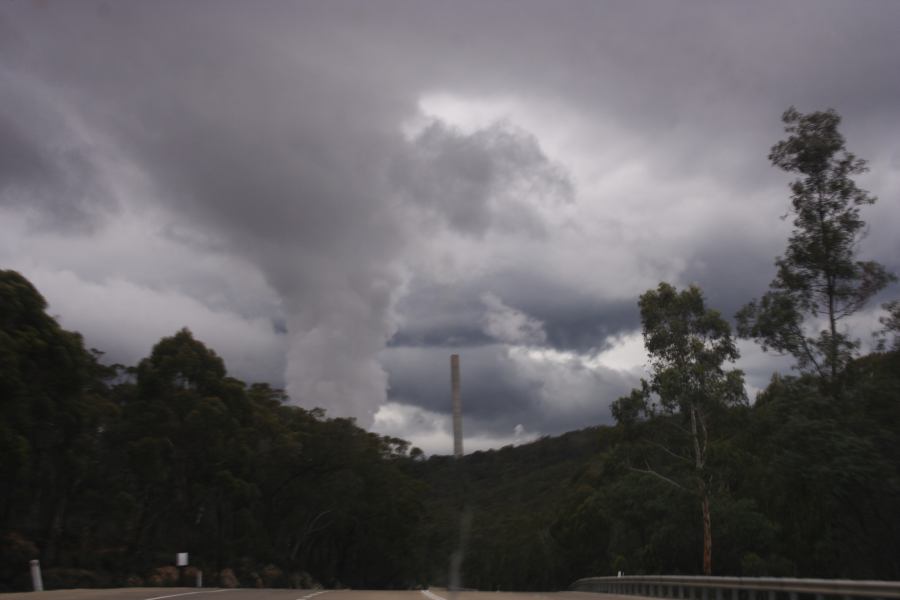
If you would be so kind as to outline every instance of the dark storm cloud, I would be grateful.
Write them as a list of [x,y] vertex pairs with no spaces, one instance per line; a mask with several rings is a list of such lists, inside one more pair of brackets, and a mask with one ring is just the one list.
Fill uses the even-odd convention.
[[[466,411],[467,416],[477,420],[495,419],[498,415],[518,414],[523,411],[532,412],[537,403],[542,385],[540,381],[521,377],[515,373],[510,363],[504,360],[506,352],[502,346],[493,345],[464,349],[464,360]],[[447,411],[449,383],[449,353],[446,349],[433,348],[420,351],[411,352],[407,349],[395,349],[387,354],[386,362],[390,371],[390,397],[396,401],[419,406],[437,412]]]
[[[495,432],[511,432],[517,424],[532,432],[555,433],[611,421],[609,404],[638,383],[638,376],[601,367],[589,369],[582,365],[540,361],[535,364],[499,344],[455,350],[461,355],[462,371],[462,393],[467,435],[483,435]],[[392,348],[385,351],[384,360],[390,374],[390,399],[398,403],[415,405],[434,412],[447,412],[449,408],[449,351],[441,348],[416,349]]]
[[[365,424],[384,395],[386,376],[374,357],[393,332],[390,305],[401,280],[395,260],[406,236],[403,223],[395,218],[383,180],[387,160],[403,142],[397,123],[415,99],[372,87],[364,69],[351,63],[327,69],[314,50],[323,36],[268,38],[276,23],[255,12],[252,18],[234,6],[208,13],[201,5],[166,5],[158,10],[136,3],[99,12],[81,11],[77,7],[53,5],[26,15],[61,38],[28,39],[18,63],[41,72],[58,84],[59,98],[93,128],[111,139],[124,158],[137,165],[150,183],[154,201],[222,248],[256,263],[282,298],[291,339],[287,371],[288,390],[298,402],[326,405],[337,414],[354,415]],[[108,46],[118,51],[102,58],[97,53]]]
[[[547,433],[608,419],[608,402],[630,388],[636,376],[584,361],[638,327],[637,295],[665,278],[680,286],[696,281],[725,316],[765,289],[785,242],[786,177],[770,168],[765,154],[782,133],[778,117],[791,103],[806,111],[833,106],[844,115],[850,149],[893,172],[872,181],[882,201],[872,214],[874,259],[898,256],[896,193],[898,102],[898,2],[569,2],[516,2],[126,2],[6,3],[0,9],[0,203],[6,212],[64,231],[124,227],[116,212],[123,203],[135,223],[153,222],[145,250],[113,236],[100,251],[80,247],[81,264],[49,241],[36,272],[71,271],[90,284],[90,299],[115,290],[133,301],[156,292],[146,308],[162,314],[179,306],[218,331],[235,318],[242,325],[218,339],[237,348],[251,331],[261,354],[286,354],[285,381],[295,400],[367,421],[385,398],[441,412],[448,351],[465,348],[465,383],[476,429],[508,433],[514,425]],[[429,114],[423,100],[443,93],[462,107],[453,114]],[[273,319],[287,329],[287,350],[267,339]],[[488,105],[508,100],[510,113],[478,115]],[[47,277],[64,297],[73,277]],[[7,260],[26,258],[0,241]]]
[[94,225],[114,204],[96,165],[98,151],[90,144],[78,139],[78,134],[48,96],[51,92],[34,87],[23,93],[27,85],[16,81],[15,75],[0,68],[0,205],[22,209],[28,212],[32,224],[41,228],[61,229],[66,231],[83,230]]
[[[486,281],[480,282],[482,288],[494,290],[507,304],[522,311],[543,323],[547,336],[547,345],[558,350],[588,353],[607,349],[607,337],[615,336],[634,330],[639,324],[636,298],[619,299],[603,299],[554,279],[551,274],[518,269],[507,271]],[[607,281],[610,289],[617,287],[617,273],[600,276]]]
[[774,259],[783,253],[783,248],[775,245],[766,247],[760,245],[758,239],[754,239],[740,231],[730,231],[728,237],[716,237],[700,241],[693,257],[688,263],[682,276],[683,284],[695,284],[705,291],[706,301],[709,306],[718,310],[729,319],[752,298],[764,292],[775,273]]
[[[10,118],[5,115],[0,115],[0,170],[0,179],[5,187],[15,185],[18,180],[26,182],[37,180],[46,175],[50,168],[40,151],[19,131]],[[8,199],[9,194],[4,193],[3,198]]]
[[586,353],[606,350],[609,346],[609,338],[632,331],[639,326],[637,303],[633,300],[613,303],[586,303],[579,305],[560,305],[537,308],[528,312],[545,323],[548,345],[556,349]]
[[413,280],[410,289],[398,303],[397,311],[402,317],[397,331],[390,342],[392,346],[426,347],[431,346],[446,347],[483,345],[493,341],[484,331],[480,322],[485,310],[478,288],[424,283],[419,280]]
[[419,280],[413,281],[408,292],[398,305],[398,312],[403,316],[397,332],[391,340],[392,346],[471,346],[489,344],[495,341],[485,330],[483,321],[489,309],[484,300],[485,291],[493,292],[509,307],[519,310],[540,322],[546,334],[545,345],[558,350],[589,353],[608,348],[608,338],[632,331],[639,326],[637,300],[606,301],[595,298],[534,272],[508,271],[501,274],[469,280],[462,284],[444,284]]

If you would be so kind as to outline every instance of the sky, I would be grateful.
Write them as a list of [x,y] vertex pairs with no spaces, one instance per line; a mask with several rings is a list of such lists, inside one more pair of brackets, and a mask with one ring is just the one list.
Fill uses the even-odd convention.
[[[862,212],[870,228],[858,254],[900,271],[900,1],[642,1],[199,1],[3,0],[0,12],[0,268],[17,269],[37,286],[64,327],[78,331],[111,362],[137,364],[159,339],[185,327],[223,357],[232,375],[285,388],[294,403],[357,419],[360,426],[409,440],[429,453],[450,454],[450,354],[460,353],[466,451],[498,447],[611,421],[609,405],[647,375],[636,298],[660,282],[701,286],[709,305],[730,318],[743,304],[765,292],[790,231],[788,175],[769,165],[768,149],[784,136],[781,114],[792,104],[803,112],[835,108],[849,149],[870,164],[857,183],[880,199]],[[791,361],[740,342],[750,398],[777,372],[791,372]],[[900,296],[897,285],[886,290],[847,326],[868,345],[882,302]]]

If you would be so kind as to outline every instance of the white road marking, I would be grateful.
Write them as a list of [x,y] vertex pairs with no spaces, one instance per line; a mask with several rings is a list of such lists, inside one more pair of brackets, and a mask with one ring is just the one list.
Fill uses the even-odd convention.
[[160,600],[165,598],[169,598],[189,595],[214,593],[231,591],[235,591],[235,589],[218,589],[216,590],[208,590],[191,592],[181,593],[169,595],[160,596],[149,598],[143,600]]
[[421,593],[431,600],[445,600],[444,598],[436,594],[435,594],[429,590],[421,590]]
[[318,591],[317,591],[297,599],[298,600],[309,600],[312,598],[321,594],[327,593],[330,590],[320,590]]

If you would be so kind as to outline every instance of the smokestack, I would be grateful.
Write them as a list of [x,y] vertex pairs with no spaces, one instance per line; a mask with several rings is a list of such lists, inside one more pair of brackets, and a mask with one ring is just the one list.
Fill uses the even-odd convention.
[[454,457],[459,458],[463,456],[462,430],[461,402],[460,393],[460,363],[458,353],[451,355],[451,376],[452,398],[453,429],[454,449]]

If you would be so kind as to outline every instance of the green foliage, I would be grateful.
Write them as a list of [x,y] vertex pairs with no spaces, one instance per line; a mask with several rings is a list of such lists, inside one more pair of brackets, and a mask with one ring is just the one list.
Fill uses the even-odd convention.
[[649,389],[657,395],[658,405],[649,407],[651,411],[669,415],[679,414],[689,418],[694,409],[707,412],[722,406],[744,401],[742,374],[738,370],[725,371],[722,367],[723,363],[738,359],[738,352],[731,336],[730,326],[719,312],[705,307],[702,293],[695,285],[679,293],[669,284],[661,283],[655,291],[651,290],[642,295],[639,302],[645,346],[650,357],[652,374]]
[[882,350],[889,346],[892,351],[900,350],[900,300],[896,300],[883,304],[882,307],[888,314],[880,317],[879,321],[884,328],[875,334],[879,339],[878,347]]
[[97,434],[116,414],[115,408],[105,396],[106,389],[102,379],[107,372],[98,365],[93,354],[85,350],[80,335],[63,330],[46,312],[46,301],[27,280],[14,271],[0,271],[0,445],[0,454],[3,458],[0,473],[6,493],[0,494],[0,534],[20,528],[39,533],[43,541],[43,552],[51,561],[57,558],[64,533],[63,524],[72,510],[73,501],[88,477],[98,452]]
[[760,343],[764,348],[794,355],[802,372],[816,372],[833,392],[838,391],[840,377],[859,344],[839,328],[839,323],[857,311],[873,296],[895,278],[877,262],[855,260],[857,249],[866,226],[860,215],[860,206],[874,204],[875,198],[857,186],[851,177],[866,172],[866,163],[846,150],[843,136],[839,132],[840,116],[832,110],[802,114],[792,107],[782,115],[789,136],[772,147],[769,158],[776,167],[801,176],[790,184],[794,230],[790,236],[785,254],[776,260],[777,272],[768,292],[758,301],[752,301],[738,313],[739,333]]
[[160,341],[135,369],[99,366],[96,353],[85,351],[80,336],[62,329],[46,312],[46,302],[28,281],[13,271],[0,271],[0,450],[1,454],[0,535],[5,540],[3,557],[18,563],[0,570],[0,589],[26,585],[27,559],[40,557],[52,583],[90,582],[111,585],[153,574],[155,568],[171,563],[174,552],[187,550],[210,577],[230,566],[246,584],[254,584],[264,571],[292,573],[270,581],[309,580],[308,572],[325,584],[404,586],[414,579],[406,565],[414,554],[410,539],[422,519],[424,486],[405,471],[412,462],[406,442],[365,432],[346,419],[327,419],[320,409],[309,411],[285,404],[285,394],[264,384],[249,385],[228,376],[223,361],[186,329]]
[[703,527],[703,573],[712,574],[711,549],[712,543],[710,497],[711,471],[708,464],[710,450],[717,443],[712,421],[726,408],[744,403],[743,376],[739,370],[723,370],[723,363],[738,359],[738,352],[731,336],[730,326],[716,310],[706,309],[701,291],[695,285],[680,293],[665,282],[641,296],[639,301],[645,346],[650,357],[651,378],[649,383],[642,380],[641,387],[612,404],[612,412],[618,423],[634,431],[635,424],[644,419],[636,455],[643,466],[633,470],[656,478],[680,490],[696,494],[700,501]]
[[[702,572],[699,496],[689,485],[701,481],[711,501],[711,522],[716,526],[716,574],[897,579],[900,532],[900,432],[900,352],[867,355],[846,364],[842,400],[823,393],[816,376],[775,377],[752,407],[742,401],[735,376],[721,365],[736,352],[721,317],[704,306],[698,289],[677,292],[665,284],[641,297],[648,343],[654,352],[653,377],[614,406],[619,426],[593,428],[463,457],[423,456],[404,441],[365,432],[348,419],[328,419],[322,410],[290,406],[283,391],[230,378],[221,359],[185,329],[161,340],[137,367],[103,367],[77,334],[63,330],[49,315],[41,295],[17,272],[0,272],[0,445],[0,589],[27,588],[27,560],[40,557],[51,585],[165,584],[174,552],[187,550],[212,584],[234,577],[243,585],[292,585],[313,580],[331,586],[399,588],[448,582],[448,564],[460,538],[461,513],[471,516],[461,579],[468,588],[558,590],[584,575]],[[709,431],[703,469],[696,469],[690,411],[700,409]],[[640,469],[647,465],[689,488],[690,494]]]
[[799,576],[822,576],[858,578],[896,578],[897,570],[887,555],[896,556],[898,521],[891,508],[899,499],[897,450],[900,437],[891,425],[900,415],[897,404],[897,354],[851,363],[852,378],[846,389],[847,398],[842,403],[822,394],[814,377],[775,378],[757,402],[754,417],[744,435],[755,444],[758,464],[753,480],[757,490],[743,489],[744,493],[754,493],[766,513],[778,516],[780,555],[792,558]]

